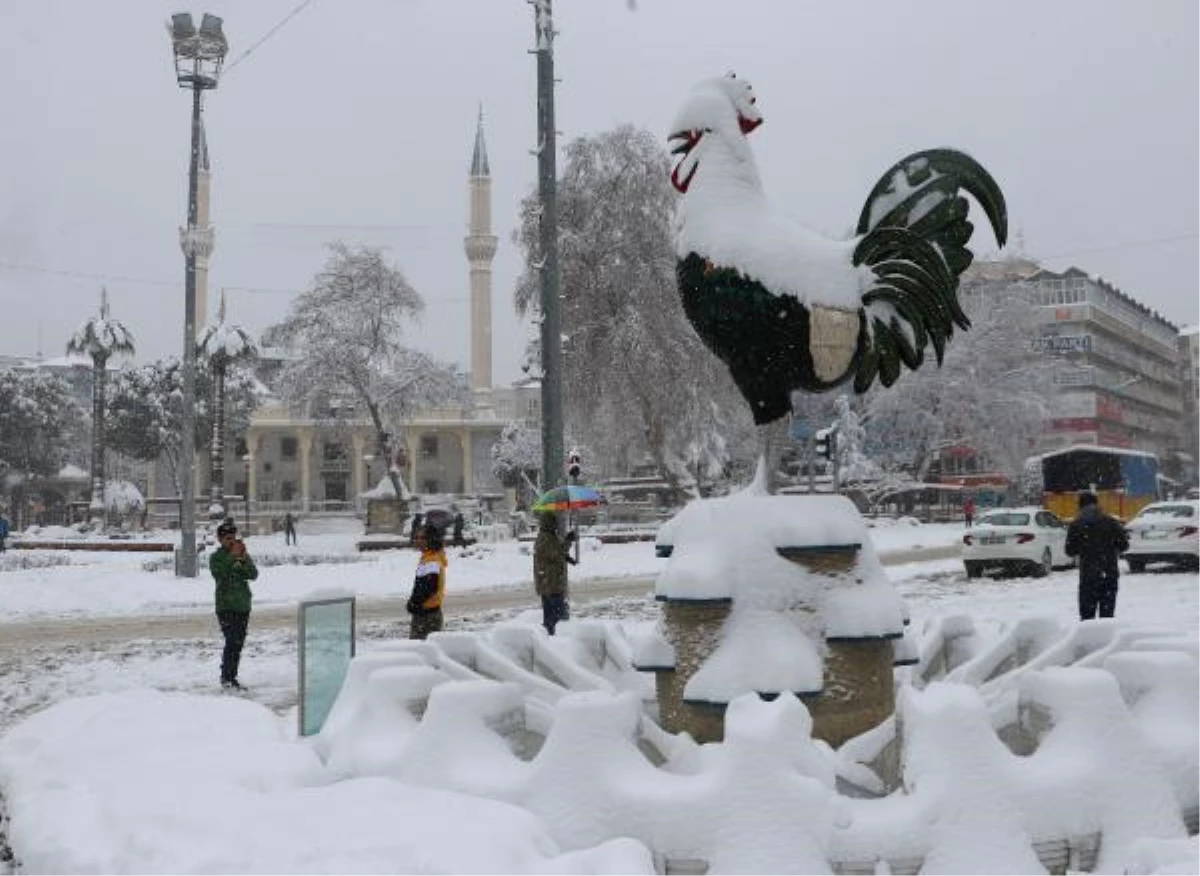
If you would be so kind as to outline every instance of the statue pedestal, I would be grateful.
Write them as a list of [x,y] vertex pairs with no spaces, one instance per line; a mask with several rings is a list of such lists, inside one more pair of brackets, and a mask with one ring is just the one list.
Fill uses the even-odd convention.
[[403,525],[408,516],[406,501],[392,497],[386,498],[368,498],[367,503],[366,525],[365,530],[367,535],[382,534],[387,534],[400,536],[404,534]]
[[673,733],[687,732],[699,743],[723,740],[724,707],[713,704],[694,704],[685,702],[683,694],[686,684],[716,647],[718,638],[732,607],[732,599],[717,600],[665,601],[661,602],[664,636],[675,651],[675,668],[656,670],[656,689],[661,727]]
[[[663,610],[657,636],[638,667],[655,672],[660,724],[671,733],[688,732],[698,743],[722,741],[727,701],[749,692],[770,700],[784,692],[778,689],[761,689],[787,678],[785,689],[804,701],[813,720],[812,735],[836,747],[874,727],[895,712],[893,665],[904,661],[895,644],[903,638],[903,608],[869,545],[866,527],[850,502],[840,497],[735,496],[695,510],[677,526],[672,562],[685,553],[678,574],[668,565],[655,588]],[[762,527],[770,530],[777,558],[761,560],[761,573],[745,558],[763,554]],[[757,589],[761,579],[773,594],[791,594],[781,601],[765,602]],[[694,683],[691,700],[686,694],[690,681],[704,668],[707,677]],[[757,638],[759,630],[774,631],[765,639]],[[745,639],[747,628],[757,632]],[[779,617],[763,625],[764,618]]]

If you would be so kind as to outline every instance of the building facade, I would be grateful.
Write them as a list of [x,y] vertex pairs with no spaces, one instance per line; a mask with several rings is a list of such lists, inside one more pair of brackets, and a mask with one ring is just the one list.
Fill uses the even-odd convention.
[[1196,440],[1188,437],[1188,423],[1194,427],[1195,415],[1185,416],[1185,388],[1181,376],[1181,337],[1178,327],[1108,283],[1074,267],[1062,272],[1046,271],[1030,261],[1021,259],[976,263],[964,276],[962,296],[995,294],[999,287],[1017,286],[1037,312],[1037,333],[1029,339],[1029,353],[1053,372],[1053,414],[1035,452],[1043,452],[1077,444],[1087,444],[1134,449],[1154,453],[1167,468]]
[[1060,274],[1042,270],[1025,279],[1041,312],[1042,333],[1032,343],[1032,351],[1053,366],[1056,389],[1055,418],[1050,421],[1042,450],[1049,450],[1080,443],[1134,449],[1155,453],[1164,461],[1184,445],[1182,425],[1183,397],[1179,374],[1177,327],[1101,279],[1094,279],[1075,267]]

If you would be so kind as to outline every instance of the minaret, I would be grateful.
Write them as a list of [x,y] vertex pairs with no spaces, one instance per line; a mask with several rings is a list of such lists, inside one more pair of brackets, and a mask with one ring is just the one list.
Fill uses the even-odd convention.
[[[211,230],[209,223],[211,174],[205,127],[201,119],[200,128],[196,203],[197,212],[196,223],[198,228]],[[206,247],[202,246],[197,248],[195,262],[195,326],[198,336],[209,322],[207,303],[209,258],[211,251],[211,232],[209,238],[210,244]]]
[[473,155],[468,179],[469,213],[468,236],[464,238],[465,251],[469,262],[470,290],[470,326],[471,340],[470,363],[470,385],[475,397],[475,408],[485,410],[491,409],[492,369],[491,337],[492,333],[491,298],[492,274],[491,263],[497,248],[497,237],[492,234],[491,213],[491,182],[483,128],[483,111],[480,105]]

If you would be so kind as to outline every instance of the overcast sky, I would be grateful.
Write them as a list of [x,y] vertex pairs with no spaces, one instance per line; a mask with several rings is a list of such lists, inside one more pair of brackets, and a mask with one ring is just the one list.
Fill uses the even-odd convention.
[[[1055,269],[1076,265],[1108,280],[1178,325],[1198,323],[1198,4],[1193,0],[1013,0],[1005,3],[748,0],[637,0],[556,0],[559,143],[631,121],[662,136],[692,82],[733,69],[753,82],[767,123],[752,137],[767,191],[813,228],[841,236],[851,228],[873,183],[891,163],[914,149],[947,145],[968,151],[991,171],[1007,194],[1011,232],[1023,234],[1025,252]],[[520,258],[511,240],[519,200],[535,182],[535,67],[531,8],[521,0],[313,0],[258,48],[240,57],[302,0],[213,1],[189,11],[223,15],[233,64],[206,104],[216,245],[210,269],[210,301],[228,287],[230,318],[256,331],[277,320],[325,259],[324,242],[336,238],[383,246],[426,299],[428,314],[414,341],[467,367],[466,182],[478,105],[484,106],[500,250],[494,262],[494,379],[502,384],[515,378],[528,329],[516,320],[510,301]],[[185,220],[190,100],[175,82],[165,21],[180,5],[170,0],[1,0],[0,22],[0,353],[59,355],[72,330],[97,309],[101,283],[109,288],[113,313],[134,331],[142,360],[182,350],[183,268],[177,229]],[[995,249],[981,214],[977,220],[977,253]]]

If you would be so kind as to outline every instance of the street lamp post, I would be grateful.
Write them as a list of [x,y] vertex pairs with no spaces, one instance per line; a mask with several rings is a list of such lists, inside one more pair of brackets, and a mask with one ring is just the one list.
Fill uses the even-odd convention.
[[197,227],[197,195],[201,129],[201,97],[203,91],[215,89],[228,47],[222,28],[222,18],[205,13],[197,31],[190,13],[174,14],[168,27],[171,36],[178,86],[191,90],[193,95],[187,226],[180,231],[181,246],[186,258],[184,341],[182,368],[181,503],[180,527],[181,539],[178,573],[181,577],[195,578],[197,571],[194,484],[195,476],[196,278],[196,255],[211,253],[213,238],[211,227]]
[[563,444],[562,351],[556,176],[556,130],[555,125],[553,43],[555,37],[551,0],[531,0],[534,10],[537,65],[538,187],[541,212],[539,217],[541,340],[542,489],[547,490],[563,483]]
[[246,485],[244,499],[246,522],[245,527],[248,535],[251,529],[250,504],[251,498],[250,473],[253,457],[248,453],[242,456],[242,460],[244,467]]

